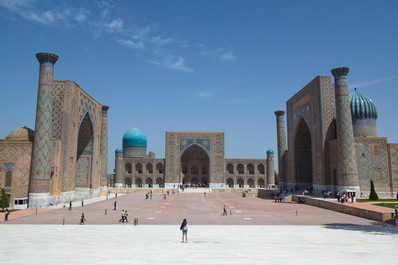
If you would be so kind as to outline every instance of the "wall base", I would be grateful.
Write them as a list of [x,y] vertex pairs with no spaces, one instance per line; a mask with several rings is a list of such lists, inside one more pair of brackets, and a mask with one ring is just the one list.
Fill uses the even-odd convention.
[[29,193],[29,203],[28,201],[29,208],[48,208],[50,204],[50,194],[48,193]]

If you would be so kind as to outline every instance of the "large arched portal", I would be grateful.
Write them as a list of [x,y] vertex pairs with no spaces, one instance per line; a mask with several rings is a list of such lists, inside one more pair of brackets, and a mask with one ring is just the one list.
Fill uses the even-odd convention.
[[77,151],[76,174],[75,181],[76,187],[81,188],[91,188],[92,184],[91,177],[91,170],[93,150],[93,128],[92,123],[88,114],[86,114],[82,121],[79,129]]
[[295,141],[295,179],[297,183],[301,183],[307,185],[312,185],[312,157],[311,140],[311,136],[309,128],[306,122],[301,118],[296,128]]
[[[188,148],[183,152],[181,156],[180,175],[181,182],[185,184],[196,184],[204,186],[208,186],[209,182],[209,156],[205,150],[198,145],[194,144]],[[202,169],[200,170],[191,170],[193,169]],[[187,168],[190,170],[183,170]]]

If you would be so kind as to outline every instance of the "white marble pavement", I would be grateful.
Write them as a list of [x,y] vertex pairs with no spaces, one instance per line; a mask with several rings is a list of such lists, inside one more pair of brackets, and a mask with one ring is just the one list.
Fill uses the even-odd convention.
[[398,229],[387,225],[361,226],[357,225],[299,226],[230,226],[196,225],[189,226],[188,244],[180,242],[181,236],[178,225],[148,225],[142,226],[122,225],[0,225],[1,244],[0,251],[0,264],[7,264],[398,264]]

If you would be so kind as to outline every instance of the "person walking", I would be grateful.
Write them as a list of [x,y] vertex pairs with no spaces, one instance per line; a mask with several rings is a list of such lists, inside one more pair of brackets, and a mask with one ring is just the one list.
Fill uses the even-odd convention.
[[121,214],[121,219],[119,219],[119,222],[124,222],[125,218],[125,214],[124,209],[122,209]]
[[82,198],[81,203],[82,207],[84,207],[84,200]]
[[126,209],[124,216],[125,216],[125,220],[127,224],[128,222],[128,213]]
[[224,205],[223,211],[223,215],[227,216],[225,215],[227,215],[226,206]]
[[72,201],[70,201],[69,205],[69,209],[67,210],[72,210]]
[[395,213],[396,218],[398,215],[398,208],[396,203],[394,207]]
[[85,213],[82,213],[80,221],[80,225],[84,224],[85,220],[86,220],[84,214]]
[[116,210],[117,206],[117,201],[115,199],[114,204],[114,210]]
[[4,220],[4,221],[8,221],[9,212],[7,208],[5,211]]
[[181,243],[184,243],[184,236],[185,238],[185,242],[188,243],[187,235],[188,233],[188,224],[186,219],[184,218],[182,223],[180,227],[180,229],[182,232],[182,239]]

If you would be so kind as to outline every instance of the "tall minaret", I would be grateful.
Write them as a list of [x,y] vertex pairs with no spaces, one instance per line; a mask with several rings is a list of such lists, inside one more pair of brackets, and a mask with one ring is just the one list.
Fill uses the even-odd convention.
[[275,184],[274,164],[274,151],[270,149],[267,152],[267,188],[272,188]]
[[101,158],[101,169],[100,182],[100,186],[107,186],[107,174],[108,154],[108,119],[107,114],[109,107],[104,105],[102,107],[101,132],[100,152]]
[[123,160],[123,151],[121,148],[117,148],[115,152],[115,174],[114,187],[119,188],[120,188],[123,186],[124,180],[124,169],[125,171]]
[[40,64],[38,91],[35,128],[31,167],[31,171],[29,193],[29,208],[45,208],[49,206],[50,202],[50,188],[49,188],[51,169],[50,156],[52,129],[52,101],[54,70],[54,65],[59,58],[57,55],[46,53],[37,53],[36,57]]
[[279,182],[279,186],[284,185],[287,181],[286,182],[285,169],[285,153],[287,149],[286,142],[286,138],[284,120],[284,116],[285,112],[281,110],[275,112],[276,117],[277,133],[278,155],[278,166]]
[[338,158],[338,185],[337,190],[340,192],[348,188],[356,190],[356,196],[360,196],[360,191],[357,167],[354,137],[351,112],[349,101],[348,87],[347,80],[347,75],[350,69],[346,67],[341,67],[330,70],[335,79],[335,91],[336,113],[337,140]]

